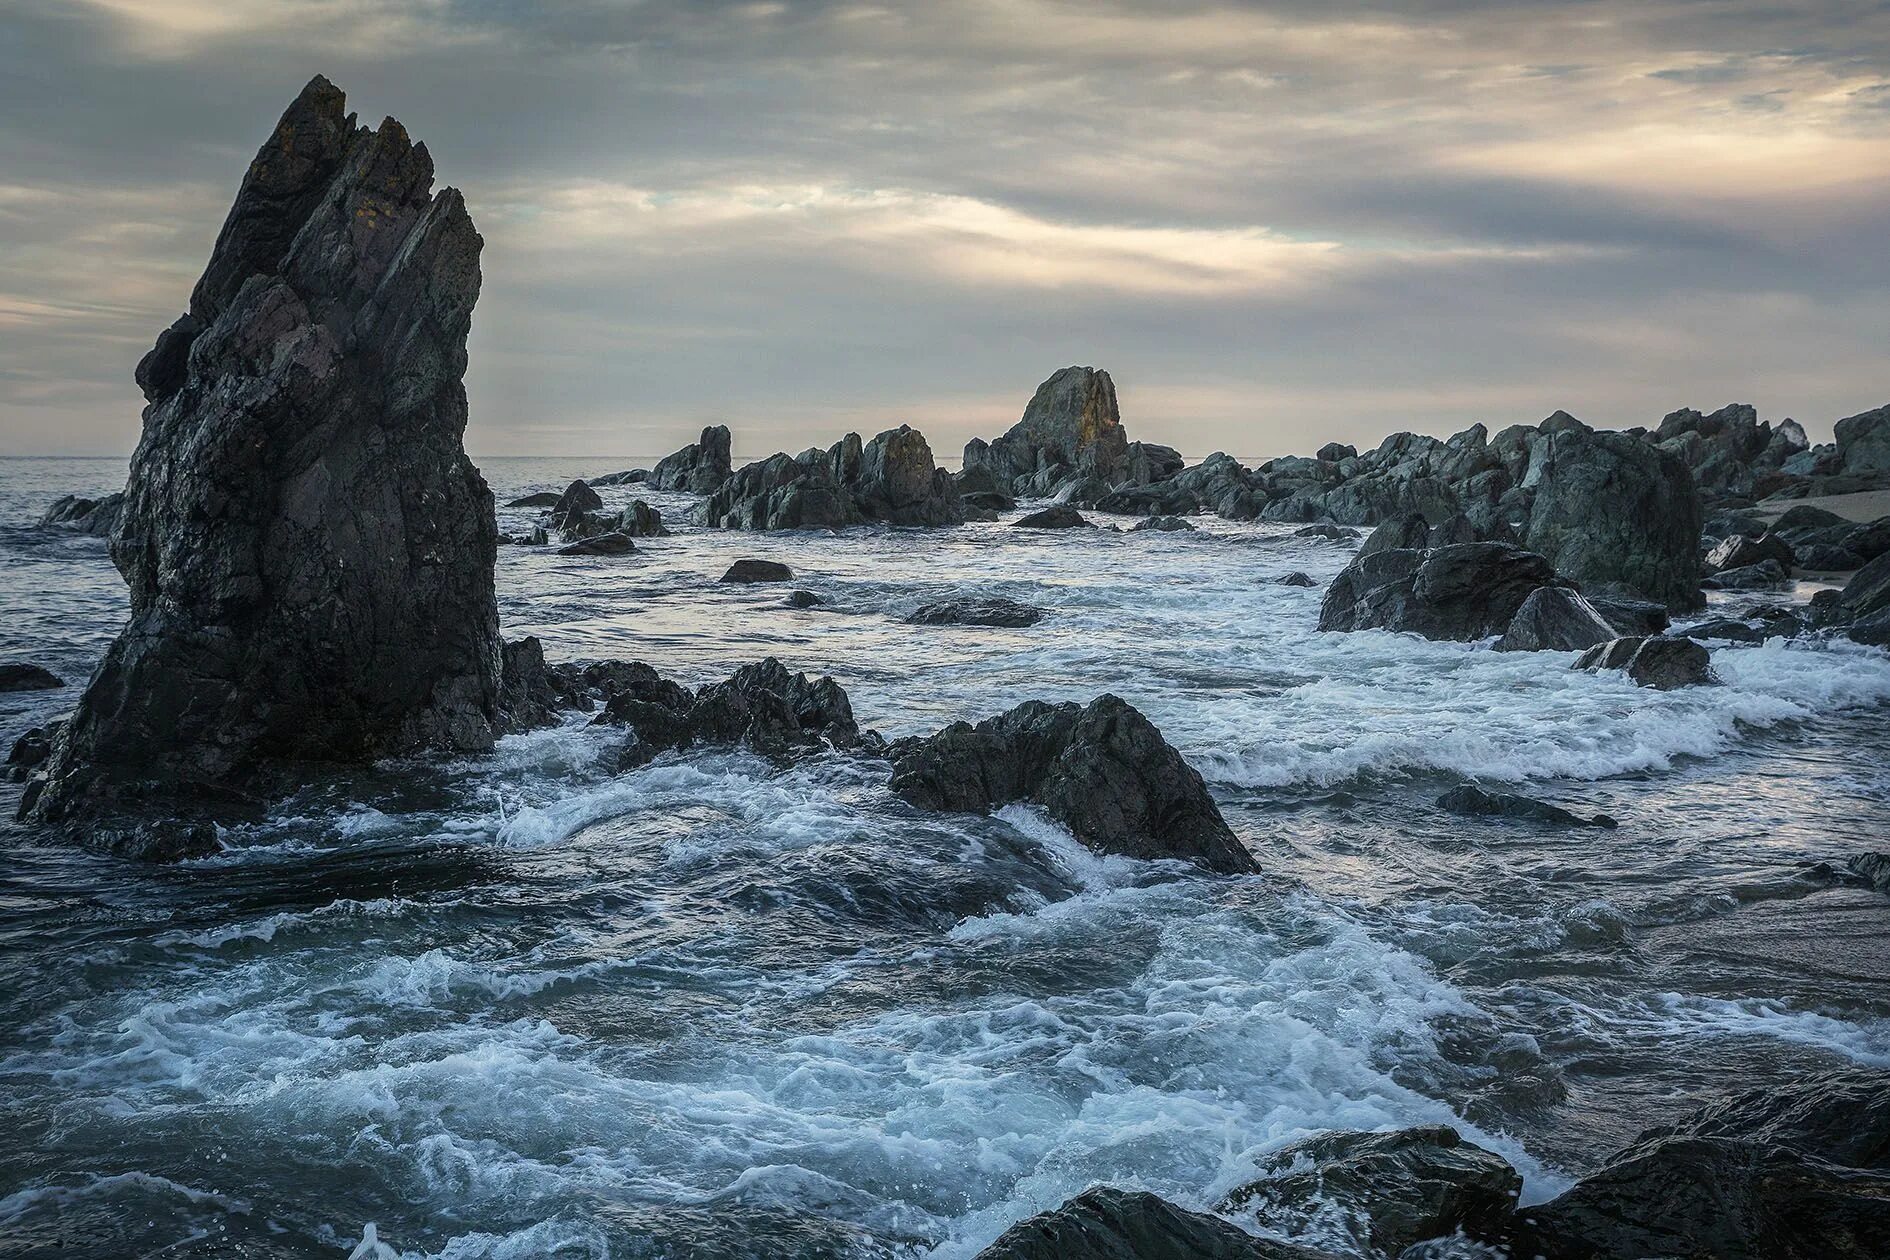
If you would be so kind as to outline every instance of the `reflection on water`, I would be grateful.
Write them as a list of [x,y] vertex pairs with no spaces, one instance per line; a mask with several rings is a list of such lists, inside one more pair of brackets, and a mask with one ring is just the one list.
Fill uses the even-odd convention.
[[[1566,658],[1312,630],[1320,592],[1270,582],[1293,568],[1329,579],[1348,550],[1277,527],[1201,520],[1198,534],[1010,531],[1004,526],[761,537],[681,531],[621,560],[502,548],[498,580],[507,634],[538,633],[553,657],[635,656],[694,683],[766,654],[840,679],[864,724],[901,736],[1017,703],[1115,691],[1146,710],[1203,773],[1267,873],[1236,880],[1093,856],[1025,809],[988,819],[917,814],[888,795],[882,765],[834,758],[783,771],[736,750],[667,758],[627,776],[611,773],[613,734],[579,724],[510,739],[489,759],[388,765],[310,785],[212,858],[171,870],[128,867],[7,834],[0,907],[0,1089],[16,1131],[0,1194],[0,1254],[119,1255],[202,1236],[245,1256],[345,1255],[374,1221],[379,1244],[412,1255],[969,1255],[1008,1224],[1097,1180],[1143,1185],[1199,1207],[1242,1180],[1263,1153],[1319,1128],[1449,1120],[1511,1157],[1543,1197],[1613,1144],[1708,1093],[1845,1061],[1890,1064],[1890,986],[1879,896],[1830,887],[1808,864],[1856,853],[1890,831],[1890,712],[1890,658],[1869,651],[1779,644],[1713,653],[1724,687],[1661,694],[1566,669]],[[80,461],[0,461],[0,651],[81,679],[122,617],[123,595],[100,542],[17,529],[60,492],[110,489],[123,467]],[[1619,830],[1571,832],[1439,814],[1430,801],[1465,775],[1621,818]],[[974,590],[1043,605],[1051,616],[1025,630],[904,626],[919,602]],[[783,559],[825,604],[790,610],[782,588],[721,586],[715,578],[741,555]],[[500,500],[623,464],[491,461]],[[0,696],[0,739],[69,705],[72,693]],[[674,523],[688,500],[649,494]]]

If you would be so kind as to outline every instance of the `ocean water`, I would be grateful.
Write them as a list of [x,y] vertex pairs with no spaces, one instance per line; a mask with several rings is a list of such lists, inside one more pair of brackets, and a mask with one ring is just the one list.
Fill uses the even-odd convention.
[[[1273,584],[1294,568],[1326,582],[1353,547],[1202,517],[1197,533],[864,530],[758,536],[682,530],[620,560],[501,548],[497,580],[506,634],[538,634],[553,658],[635,657],[694,684],[766,655],[840,680],[863,723],[893,737],[1043,699],[1118,693],[1145,710],[1200,771],[1265,873],[1238,879],[1091,855],[1047,819],[1015,806],[992,818],[919,814],[888,795],[884,764],[831,757],[783,771],[739,750],[670,755],[627,775],[609,769],[618,733],[581,722],[506,740],[489,758],[392,763],[309,785],[214,857],[166,869],[96,859],[0,823],[0,1100],[11,1129],[0,1171],[0,1256],[968,1257],[1012,1223],[1097,1182],[1140,1186],[1206,1208],[1283,1144],[1328,1128],[1450,1122],[1517,1163],[1531,1200],[1551,1196],[1633,1134],[1720,1093],[1846,1064],[1890,1065],[1890,901],[1819,875],[1890,833],[1890,654],[1786,641],[1713,651],[1722,686],[1661,694],[1567,669],[1571,657],[1313,630],[1321,591]],[[112,490],[125,471],[116,461],[0,460],[0,659],[34,659],[81,683],[123,617],[124,592],[100,542],[27,527],[57,494]],[[1465,779],[1620,818],[1614,832],[1453,818],[1432,802]],[[903,625],[919,602],[969,592],[1004,594],[1051,610],[1023,630]],[[499,460],[484,464],[500,500],[649,460]],[[722,569],[742,555],[784,560],[827,604],[794,611],[779,588],[719,586]],[[0,742],[71,705],[75,689],[0,696]],[[674,523],[690,500],[647,493]]]

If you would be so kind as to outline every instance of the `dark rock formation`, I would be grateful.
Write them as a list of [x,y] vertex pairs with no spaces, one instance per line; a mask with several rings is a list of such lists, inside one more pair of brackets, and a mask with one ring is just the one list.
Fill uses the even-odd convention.
[[1890,1229],[1890,1073],[1856,1070],[1812,1076],[1796,1084],[1735,1095],[1675,1125],[1648,1130],[1594,1173],[1551,1202],[1519,1211],[1514,1255],[1540,1255],[1547,1260],[1614,1260],[1618,1257],[1682,1257],[1700,1260],[1859,1260],[1881,1257]]
[[794,575],[788,566],[779,562],[759,559],[742,559],[737,561],[725,572],[720,581],[724,583],[744,584],[767,583],[791,581]]
[[961,500],[968,512],[975,511],[990,513],[994,520],[997,513],[1014,510],[1017,502],[1010,495],[997,491],[975,491],[961,494]]
[[1255,1212],[1260,1223],[1275,1232],[1299,1236],[1315,1225],[1345,1230],[1358,1254],[1395,1256],[1416,1243],[1460,1231],[1473,1238],[1496,1244],[1507,1238],[1522,1179],[1504,1158],[1466,1141],[1449,1126],[1432,1126],[1385,1132],[1330,1132],[1286,1147],[1269,1159],[1260,1179],[1232,1193],[1217,1209],[1227,1213]]
[[1360,537],[1359,530],[1330,524],[1314,524],[1295,530],[1293,536],[1305,538],[1320,538],[1336,542],[1350,541]]
[[0,693],[64,688],[66,684],[62,679],[42,667],[28,663],[10,662],[0,662]]
[[1711,639],[1745,643],[1763,643],[1768,636],[1765,631],[1752,627],[1743,621],[1729,618],[1716,618],[1687,627],[1679,632],[1689,639]]
[[1788,461],[1803,454],[1810,444],[1802,427],[1788,418],[1776,428],[1758,419],[1756,409],[1748,404],[1731,404],[1709,415],[1687,408],[1668,414],[1646,440],[1685,462],[1703,496],[1711,500],[1740,500],[1770,493]]
[[184,803],[225,798],[265,767],[287,761],[356,761],[420,749],[484,749],[492,743],[501,667],[493,577],[496,531],[491,493],[463,450],[465,341],[479,287],[479,239],[457,190],[432,191],[432,158],[390,118],[374,131],[355,126],[340,91],[319,76],[303,90],[251,164],[186,314],[163,332],[136,372],[148,404],[111,552],[130,587],[131,623],[110,648],[55,749],[32,816],[66,822],[146,798],[165,801],[165,820],[122,827],[87,824],[89,842],[116,852],[171,855],[205,848],[205,829]]
[[1617,824],[1613,818],[1604,814],[1584,818],[1558,806],[1514,794],[1489,792],[1473,785],[1461,785],[1442,794],[1436,801],[1439,808],[1460,815],[1510,818],[1566,826],[1590,826],[1613,829]]
[[1308,575],[1299,571],[1293,571],[1272,579],[1276,584],[1295,587],[1308,588],[1315,586],[1315,581]]
[[[1074,479],[1094,479],[1105,491],[1129,476],[1130,454],[1126,434],[1122,427],[1113,383],[1106,371],[1074,366],[1057,372],[1037,388],[1018,423],[991,444],[975,439],[964,448],[964,470],[988,469],[997,479],[997,488],[1019,495],[1049,493],[1057,484]],[[1168,448],[1144,447],[1141,455],[1150,472],[1167,466]]]
[[1135,857],[1187,859],[1221,872],[1250,872],[1258,866],[1227,826],[1201,778],[1141,712],[1113,695],[1103,695],[1087,706],[1032,701],[975,725],[958,722],[927,738],[901,741],[894,749],[893,792],[920,808],[980,813],[1018,800],[1035,802],[1092,850]]
[[1392,550],[1357,557],[1330,585],[1320,611],[1319,629],[1347,631],[1378,629],[1415,632],[1429,639],[1470,641],[1506,631],[1532,591],[1561,582],[1544,557],[1503,543],[1474,543],[1442,547],[1432,551]]
[[567,528],[570,523],[583,517],[586,513],[603,509],[603,499],[583,480],[573,480],[552,506],[549,523],[555,528]]
[[830,677],[811,680],[801,673],[791,673],[773,657],[738,669],[729,679],[693,693],[639,664],[627,666],[621,676],[610,681],[610,693],[597,723],[630,727],[632,738],[620,756],[625,768],[642,765],[663,751],[702,745],[737,744],[781,761],[825,749],[878,751],[878,737],[859,731],[845,693]]
[[1389,520],[1376,527],[1361,545],[1355,556],[1355,561],[1387,550],[1422,550],[1428,546],[1431,529],[1427,521],[1420,515],[1412,514]]
[[1160,532],[1196,532],[1196,527],[1184,517],[1165,515],[1147,517],[1133,526],[1129,532],[1155,531]]
[[560,493],[547,491],[534,493],[509,501],[507,507],[546,508],[558,507],[563,501],[566,495]]
[[583,511],[559,520],[561,536],[565,542],[575,542],[610,534],[632,538],[669,536],[669,532],[656,509],[637,499],[619,513],[613,514],[603,511]]
[[1035,624],[1045,616],[1044,610],[1003,597],[970,597],[944,600],[923,605],[905,619],[909,625],[971,625],[1016,628]]
[[1149,1192],[1095,1186],[1055,1209],[1015,1224],[978,1255],[975,1260],[1337,1260],[1325,1254],[1294,1245],[1260,1239],[1215,1216],[1184,1210]]
[[1868,558],[1841,545],[1810,543],[1801,546],[1795,550],[1796,568],[1813,573],[1854,571],[1866,563]]
[[1670,626],[1671,620],[1664,604],[1651,601],[1601,594],[1585,593],[1585,598],[1618,634],[1641,636],[1660,634]]
[[1716,572],[1759,564],[1771,560],[1789,571],[1796,561],[1792,546],[1775,533],[1765,533],[1756,537],[1740,534],[1725,537],[1708,552],[1703,565],[1709,572]]
[[905,526],[930,527],[962,524],[966,506],[951,476],[934,466],[928,443],[919,431],[903,426],[880,434],[863,446],[857,434],[849,434],[827,451],[810,450],[795,458],[781,453],[738,470],[701,507],[702,519],[711,526],[760,530],[839,528],[871,522]]
[[797,590],[790,592],[785,601],[787,606],[800,609],[805,609],[821,605],[825,602],[820,596],[813,592],[805,590]]
[[1873,888],[1880,892],[1890,893],[1890,853],[1876,852],[1852,856],[1846,863],[1847,868],[1870,883]]
[[1526,546],[1548,559],[1555,571],[1587,587],[1610,587],[1682,610],[1701,607],[1699,542],[1703,515],[1700,499],[1685,462],[1629,434],[1577,429],[1554,432],[1544,442],[1540,458],[1532,458],[1527,481],[1535,491],[1524,534]]
[[1559,651],[1582,650],[1617,637],[1617,630],[1577,591],[1562,587],[1539,587],[1526,597],[1495,646],[1497,651]]
[[1074,508],[1064,505],[1056,505],[1027,515],[1012,523],[1013,527],[1037,529],[1095,528],[1093,524]]
[[633,469],[588,479],[588,484],[594,487],[605,487],[645,483],[651,479],[651,470]]
[[69,495],[56,500],[37,522],[41,528],[64,528],[92,536],[109,537],[114,533],[123,509],[125,493],[117,492],[95,500]]
[[732,471],[730,431],[725,425],[705,427],[697,441],[663,458],[649,474],[647,480],[654,489],[702,494],[712,494],[728,479]]
[[637,551],[633,539],[618,530],[584,537],[558,548],[556,554],[563,556],[619,556],[631,554]]
[[1741,591],[1769,591],[1789,589],[1793,584],[1789,572],[1776,560],[1769,559],[1742,567],[1723,570],[1706,579],[1704,584],[1714,589]]
[[588,708],[581,685],[571,670],[553,668],[547,664],[540,639],[529,636],[502,644],[501,686],[499,699],[500,725],[505,732],[521,732],[557,723],[559,711]]
[[1591,648],[1571,668],[1595,672],[1605,669],[1624,669],[1637,685],[1662,690],[1717,682],[1710,667],[1710,653],[1703,647],[1685,636],[1659,636],[1618,638]]
[[1833,428],[1842,471],[1849,473],[1873,473],[1890,472],[1890,404],[1876,409],[1838,420]]
[[10,781],[23,781],[47,760],[51,753],[53,739],[62,724],[56,722],[44,727],[30,728],[13,743],[5,762],[5,777]]

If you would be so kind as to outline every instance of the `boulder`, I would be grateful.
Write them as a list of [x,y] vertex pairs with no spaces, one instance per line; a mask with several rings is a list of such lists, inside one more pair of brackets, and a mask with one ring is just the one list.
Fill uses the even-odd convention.
[[1028,486],[1032,478],[1056,470],[1097,477],[1110,485],[1125,478],[1129,470],[1129,444],[1121,424],[1114,386],[1108,372],[1086,367],[1066,367],[1039,385],[1018,423],[990,444],[975,440],[964,449],[964,469],[987,468],[999,479],[999,488],[1020,494],[1045,492],[1047,485]]
[[1510,818],[1566,826],[1590,826],[1613,829],[1617,821],[1605,814],[1584,818],[1558,806],[1515,794],[1490,792],[1473,785],[1461,785],[1442,794],[1435,802],[1439,808],[1458,815]]
[[1792,1084],[1734,1095],[1674,1125],[1651,1129],[1555,1200],[1519,1211],[1513,1253],[1553,1260],[1611,1260],[1615,1257],[1681,1257],[1717,1260],[1831,1260],[1882,1256],[1882,1240],[1890,1235],[1890,1073],[1861,1069],[1814,1074]]
[[1763,643],[1768,636],[1763,630],[1756,629],[1743,621],[1729,618],[1714,618],[1688,627],[1678,632],[1688,638],[1720,640],[1745,643]]
[[1045,616],[1044,610],[1003,597],[971,597],[944,600],[925,604],[905,619],[909,625],[970,625],[1017,628],[1035,624]]
[[1585,598],[1614,630],[1617,634],[1636,636],[1656,635],[1666,630],[1672,624],[1665,605],[1657,602],[1604,594],[1586,593]]
[[1637,685],[1662,690],[1714,683],[1708,650],[1685,636],[1655,636],[1618,638],[1591,648],[1576,661],[1572,668],[1593,672],[1608,669],[1624,669]]
[[1617,632],[1596,608],[1578,592],[1569,588],[1544,586],[1532,591],[1524,600],[1494,647],[1499,651],[1560,651],[1583,650],[1616,637]]
[[114,533],[120,517],[125,499],[124,492],[116,492],[95,500],[69,495],[56,500],[37,522],[41,528],[62,528],[97,537],[109,537]]
[[1449,546],[1430,551],[1394,550],[1358,557],[1331,583],[1322,605],[1318,629],[1346,631],[1377,629],[1415,632],[1429,639],[1470,641],[1505,632],[1532,591],[1562,583],[1544,557],[1503,543],[1474,543]]
[[1026,515],[1011,524],[1015,527],[1037,529],[1095,528],[1093,524],[1074,508],[1064,505],[1058,505]]
[[1029,702],[977,724],[955,723],[927,738],[903,740],[893,748],[892,792],[919,808],[971,812],[987,811],[1017,801],[1031,801],[1069,829],[1078,840],[1098,852],[1136,857],[1186,859],[1220,872],[1249,872],[1259,868],[1226,824],[1200,776],[1137,709],[1107,693],[1089,704]]
[[1843,546],[1810,542],[1795,549],[1796,568],[1812,573],[1833,572],[1850,572],[1859,568],[1869,559]]
[[1017,503],[1010,495],[995,491],[979,491],[960,495],[961,501],[967,510],[975,510],[994,514],[1015,509]]
[[1340,1232],[1345,1251],[1363,1255],[1396,1256],[1418,1242],[1460,1232],[1472,1238],[1497,1245],[1507,1238],[1523,1179],[1502,1157],[1462,1139],[1455,1129],[1440,1125],[1384,1132],[1330,1132],[1287,1146],[1265,1162],[1259,1179],[1231,1193],[1216,1209],[1227,1213],[1252,1213],[1263,1227],[1288,1236]]
[[0,662],[0,693],[64,688],[66,684],[62,679],[42,667],[28,663],[14,662]]
[[1789,572],[1795,561],[1792,546],[1775,533],[1767,533],[1756,537],[1745,535],[1732,535],[1724,538],[1709,551],[1704,562],[1706,568],[1713,572],[1745,567],[1773,561]]
[[1260,1239],[1213,1215],[1189,1211],[1145,1191],[1095,1186],[1057,1208],[1012,1225],[974,1260],[1338,1260],[1331,1256],[1292,1244]]
[[[162,333],[135,373],[148,404],[111,553],[130,588],[130,623],[108,650],[55,749],[30,813],[111,852],[168,858],[215,848],[211,821],[228,801],[248,802],[285,762],[358,762],[425,749],[484,750],[493,743],[501,672],[493,569],[497,535],[492,494],[464,451],[466,338],[480,282],[480,240],[457,190],[433,191],[432,157],[390,118],[376,130],[356,126],[338,89],[318,76],[297,97],[249,167],[186,313]],[[147,818],[130,813],[142,801],[155,806]]]
[[547,665],[541,641],[532,636],[503,643],[499,706],[502,729],[510,734],[557,724],[559,711],[589,707],[580,687],[568,671]]
[[1431,527],[1422,515],[1412,514],[1385,521],[1374,529],[1361,545],[1354,559],[1358,559],[1387,550],[1424,550],[1429,544]]
[[1790,589],[1793,584],[1790,574],[1778,561],[1769,559],[1762,562],[1721,571],[1704,581],[1714,589],[1740,591],[1765,591]]
[[1184,457],[1174,448],[1163,445],[1138,441],[1128,442],[1122,475],[1125,480],[1136,485],[1152,485],[1165,480],[1182,470],[1186,464]]
[[1848,519],[1828,510],[1805,504],[1797,504],[1785,510],[1772,525],[1772,531],[1790,538],[1797,531],[1834,527],[1847,527],[1852,524]]
[[9,750],[5,763],[5,779],[16,782],[23,781],[47,760],[51,753],[53,740],[62,723],[52,723],[45,727],[30,728],[17,739]]
[[1853,553],[1866,563],[1890,552],[1890,515],[1870,522],[1856,525],[1848,530],[1843,537],[1840,544],[1844,549]]
[[549,508],[558,506],[563,502],[565,495],[557,492],[546,491],[531,494],[509,501],[506,506],[516,508]]
[[1843,473],[1877,473],[1890,471],[1890,404],[1871,411],[1857,414],[1837,421],[1834,427],[1834,435]]
[[813,592],[805,590],[796,590],[789,593],[784,603],[789,607],[803,609],[819,606],[826,602],[820,596]]
[[553,527],[561,527],[591,511],[603,509],[603,501],[596,491],[582,480],[574,480],[559,496],[551,509],[550,522]]
[[1183,517],[1168,515],[1155,515],[1140,521],[1131,528],[1129,532],[1155,531],[1160,532],[1196,532],[1196,527]]
[[663,751],[702,745],[741,745],[780,761],[828,749],[873,751],[879,747],[876,736],[859,731],[845,693],[832,678],[809,679],[805,674],[791,673],[774,657],[738,669],[729,679],[693,693],[638,663],[615,680],[597,724],[627,726],[632,736],[619,757],[624,769],[644,764]]
[[633,539],[618,530],[583,538],[558,548],[556,554],[563,556],[619,556],[631,554],[637,551]]
[[1316,585],[1315,581],[1308,575],[1299,571],[1294,571],[1276,577],[1272,579],[1275,584],[1294,587],[1309,588]]
[[1691,473],[1681,459],[1628,434],[1564,428],[1541,436],[1541,457],[1531,461],[1534,495],[1524,533],[1525,546],[1545,557],[1556,571],[1588,588],[1603,586],[1664,603],[1671,609],[1687,610],[1701,607],[1699,543],[1703,510]]
[[767,583],[791,581],[794,576],[789,566],[779,562],[760,559],[745,558],[737,561],[725,572],[720,581],[724,583],[743,584]]
[[703,428],[697,441],[663,458],[648,475],[648,484],[659,490],[711,494],[722,486],[732,473],[730,430],[724,424]]
[[1360,537],[1359,530],[1331,524],[1312,524],[1294,531],[1293,536],[1304,538],[1319,538],[1335,542],[1351,541]]
[[650,479],[651,474],[649,470],[639,469],[632,469],[588,479],[588,484],[594,487],[605,487],[644,483]]

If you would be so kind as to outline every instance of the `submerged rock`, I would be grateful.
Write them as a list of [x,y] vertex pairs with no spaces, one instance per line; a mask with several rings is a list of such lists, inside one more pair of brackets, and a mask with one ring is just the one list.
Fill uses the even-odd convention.
[[1544,557],[1503,543],[1474,543],[1448,546],[1425,552],[1401,549],[1360,555],[1331,583],[1322,605],[1318,627],[1321,631],[1379,629],[1414,632],[1434,640],[1476,640],[1506,631],[1533,591],[1562,584]]
[[1132,527],[1129,532],[1157,531],[1168,532],[1196,532],[1196,527],[1184,517],[1169,515],[1155,515],[1140,521]]
[[563,556],[620,556],[634,553],[637,549],[632,539],[620,530],[586,537],[558,548],[556,554]]
[[377,131],[355,126],[340,90],[317,76],[292,104],[249,168],[186,314],[163,332],[136,372],[148,404],[111,552],[130,588],[131,622],[109,649],[55,750],[31,814],[49,823],[161,800],[160,817],[74,828],[90,844],[119,853],[169,857],[214,846],[205,816],[265,768],[289,761],[357,762],[418,749],[485,750],[493,741],[501,666],[493,576],[496,534],[492,494],[464,452],[466,339],[479,284],[480,241],[457,190],[432,191],[432,158],[390,118]]
[[1493,793],[1472,785],[1462,785],[1445,792],[1437,800],[1438,807],[1452,813],[1469,816],[1500,817],[1569,826],[1588,826],[1615,828],[1616,820],[1605,814],[1584,818],[1558,806],[1518,795],[1505,793]]
[[1710,652],[1686,636],[1659,636],[1618,638],[1591,648],[1576,661],[1572,668],[1592,672],[1608,669],[1624,669],[1637,685],[1662,690],[1717,682],[1710,667]]
[[1351,541],[1360,537],[1359,530],[1331,524],[1314,524],[1295,530],[1293,536],[1309,538],[1315,537],[1335,542]]
[[1272,1231],[1298,1237],[1318,1228],[1343,1231],[1358,1254],[1395,1256],[1416,1243],[1460,1231],[1484,1242],[1499,1243],[1506,1239],[1523,1181],[1502,1157],[1462,1139],[1455,1129],[1442,1125],[1383,1132],[1331,1132],[1288,1146],[1268,1159],[1259,1179],[1231,1193],[1218,1209],[1227,1213],[1254,1213],[1260,1223]]
[[1074,508],[1064,505],[1057,505],[1027,515],[1012,523],[1013,527],[1039,529],[1096,528],[1093,524]]
[[724,583],[741,584],[769,583],[791,581],[793,577],[792,570],[785,564],[776,561],[747,558],[736,561],[719,580]]
[[53,739],[61,723],[52,723],[45,727],[30,728],[15,741],[8,753],[5,764],[6,770],[5,777],[10,781],[22,781],[47,760],[51,753]]
[[724,425],[704,427],[697,441],[663,458],[648,475],[647,481],[654,489],[702,494],[714,493],[730,476],[732,471],[730,430]]
[[564,500],[564,494],[546,491],[534,493],[509,501],[507,507],[549,508],[558,506]]
[[1301,571],[1295,571],[1275,577],[1272,582],[1280,585],[1303,588],[1313,588],[1316,584],[1313,578]]
[[1579,592],[1563,587],[1542,587],[1531,592],[1518,609],[1502,636],[1493,647],[1498,651],[1560,651],[1583,650],[1616,637],[1617,631]]
[[1135,857],[1188,859],[1220,872],[1251,872],[1259,867],[1229,829],[1200,776],[1137,709],[1107,693],[1086,706],[1032,701],[977,724],[956,723],[927,738],[903,740],[894,749],[892,791],[910,803],[925,809],[983,812],[1017,801],[1035,802],[1092,850]]
[[788,595],[785,601],[787,606],[800,609],[805,609],[821,605],[826,602],[817,594],[811,591],[803,590],[794,590]]
[[967,597],[934,602],[923,605],[905,619],[909,625],[970,625],[1017,628],[1035,624],[1044,618],[1045,610],[1003,597]]
[[630,727],[632,738],[621,754],[621,764],[627,768],[645,764],[661,752],[701,745],[738,744],[775,759],[785,759],[825,749],[879,749],[878,737],[859,731],[844,690],[831,678],[809,679],[805,674],[791,673],[773,657],[738,669],[729,679],[693,693],[638,663],[627,666],[610,684],[611,693],[596,723]]
[[64,688],[67,684],[62,679],[42,667],[28,663],[10,662],[0,662],[0,693]]
[[1337,1258],[1294,1245],[1257,1238],[1217,1216],[1185,1210],[1149,1192],[1096,1186],[1052,1210],[1013,1225],[977,1255],[976,1260],[1333,1260]]

